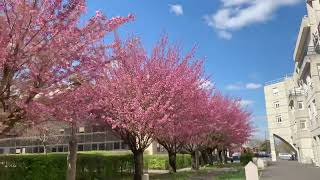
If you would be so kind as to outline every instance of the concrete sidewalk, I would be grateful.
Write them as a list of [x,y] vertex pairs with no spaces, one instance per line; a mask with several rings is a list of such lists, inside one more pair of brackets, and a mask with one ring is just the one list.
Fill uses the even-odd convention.
[[310,165],[301,164],[295,161],[281,161],[277,162],[272,162],[266,169],[262,171],[261,180],[320,180],[320,168]]

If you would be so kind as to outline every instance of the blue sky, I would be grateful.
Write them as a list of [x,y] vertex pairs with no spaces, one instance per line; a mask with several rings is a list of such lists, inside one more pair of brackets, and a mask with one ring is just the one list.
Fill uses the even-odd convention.
[[267,127],[263,87],[265,82],[279,78],[293,71],[293,51],[300,24],[301,19],[306,13],[304,0],[203,0],[199,1],[191,0],[176,0],[172,1],[166,0],[88,0],[88,15],[94,15],[95,11],[99,10],[109,17],[133,13],[136,17],[135,21],[125,25],[119,30],[122,35],[136,34],[141,37],[146,48],[150,49],[164,31],[166,32],[171,40],[181,43],[186,51],[197,44],[197,57],[206,57],[205,70],[210,76],[216,87],[224,93],[233,96],[241,97],[243,101],[253,113],[253,122],[258,130],[258,136],[263,137]]

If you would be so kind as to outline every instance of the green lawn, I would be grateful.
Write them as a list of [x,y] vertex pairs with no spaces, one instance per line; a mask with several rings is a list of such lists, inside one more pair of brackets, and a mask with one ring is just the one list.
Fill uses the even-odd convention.
[[[225,172],[214,171],[220,168],[215,167],[218,165],[209,166],[202,168],[198,171],[190,171],[174,173],[162,174],[150,174],[150,180],[189,180],[190,178],[201,179],[205,177],[214,179],[215,180],[245,180],[245,173],[243,168],[244,167],[239,164],[228,164],[223,167],[230,168],[232,168],[236,170],[233,172]],[[119,180],[128,180],[131,178],[129,177],[125,177],[118,179]]]
[[150,175],[150,179],[153,180],[187,180],[193,177],[197,179],[201,179],[205,177],[214,179],[215,180],[245,180],[245,174],[244,170],[239,168],[236,172],[229,172],[223,173],[219,172],[212,172],[213,169],[211,167],[210,169],[206,168],[207,169],[203,169],[196,172],[181,172],[174,174],[168,174],[154,175]]

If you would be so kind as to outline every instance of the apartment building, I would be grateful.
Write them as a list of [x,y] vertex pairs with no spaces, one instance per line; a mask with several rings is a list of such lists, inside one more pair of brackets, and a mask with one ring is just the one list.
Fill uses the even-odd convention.
[[272,160],[275,161],[277,157],[274,141],[276,137],[291,146],[293,151],[297,156],[300,163],[313,163],[319,166],[320,164],[320,101],[320,38],[319,34],[320,30],[320,0],[307,0],[306,3],[308,15],[302,18],[302,20],[293,57],[295,67],[292,75],[286,77],[278,80],[267,83],[264,89],[265,93],[266,108],[272,153]]
[[[46,151],[47,153],[56,152],[68,152],[69,148],[69,141],[71,129],[67,126],[63,126],[62,123],[58,123],[54,124],[50,124],[50,131],[48,132],[39,131],[38,129],[32,128],[24,134],[17,136],[9,137],[0,139],[0,154],[22,154],[43,153]],[[117,133],[113,131],[111,127],[105,126],[85,125],[77,128],[77,134],[76,132],[78,146],[77,148],[79,152],[84,151],[129,151],[129,147],[120,137]],[[147,149],[145,152],[147,154],[157,154],[166,153],[165,149],[161,145],[154,141]]]
[[[31,133],[27,132],[21,136],[11,137],[0,139],[0,154],[13,154],[36,153],[44,153],[46,144],[46,152],[68,152],[68,144],[70,132],[70,128],[63,127],[59,127],[55,126],[56,130],[45,133],[42,131],[37,131],[37,129],[30,129]],[[128,146],[122,141],[116,133],[114,133],[110,127],[92,126],[83,126],[78,128],[77,133],[78,147],[78,151],[92,151],[105,150],[109,151],[113,150],[118,151],[124,150],[128,150]]]

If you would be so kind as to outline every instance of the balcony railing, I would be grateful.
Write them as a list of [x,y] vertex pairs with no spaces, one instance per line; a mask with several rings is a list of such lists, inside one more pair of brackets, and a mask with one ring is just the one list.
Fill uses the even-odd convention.
[[291,90],[289,90],[289,96],[297,96],[304,95],[305,94],[305,90],[301,88],[295,88]]

